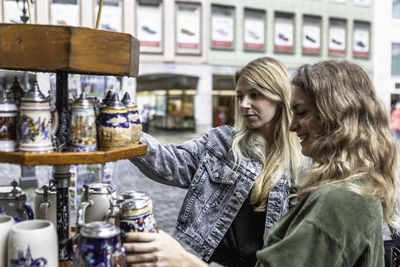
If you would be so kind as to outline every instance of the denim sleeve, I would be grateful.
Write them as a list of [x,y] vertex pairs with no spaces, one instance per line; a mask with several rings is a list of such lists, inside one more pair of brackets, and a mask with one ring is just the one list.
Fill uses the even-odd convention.
[[140,141],[147,145],[147,155],[130,159],[131,162],[139,168],[141,172],[149,178],[157,182],[168,185],[184,188],[188,188],[193,177],[205,152],[205,145],[208,141],[208,134],[204,134],[201,138],[188,141],[180,145],[175,145],[171,144],[163,145],[150,135],[145,133],[142,133]]

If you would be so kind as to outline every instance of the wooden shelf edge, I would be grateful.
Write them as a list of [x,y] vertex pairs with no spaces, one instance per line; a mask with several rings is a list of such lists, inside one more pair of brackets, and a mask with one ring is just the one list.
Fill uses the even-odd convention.
[[42,165],[68,165],[91,164],[99,164],[145,155],[147,152],[147,146],[143,144],[134,144],[132,146],[114,149],[113,150],[89,152],[61,152],[39,153],[10,152],[0,152],[0,162],[23,165],[29,166]]

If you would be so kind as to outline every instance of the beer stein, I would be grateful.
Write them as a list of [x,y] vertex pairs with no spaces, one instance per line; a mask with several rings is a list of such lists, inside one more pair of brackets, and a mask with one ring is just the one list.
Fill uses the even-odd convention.
[[158,230],[156,221],[154,217],[153,212],[152,202],[150,198],[146,193],[140,192],[128,191],[130,193],[125,193],[125,197],[129,194],[129,199],[125,200],[122,204],[120,212],[119,221],[119,225],[123,234],[131,232],[157,232]]
[[31,220],[22,222],[13,225],[9,233],[8,246],[8,266],[16,266],[20,267],[35,266],[59,266],[58,248],[57,231],[55,226],[49,220]]
[[20,141],[19,150],[25,152],[50,152],[54,150],[52,142],[52,137],[56,132],[58,125],[58,117],[56,111],[52,112],[50,106],[50,100],[43,95],[40,91],[37,82],[35,82],[31,90],[29,90],[21,100],[20,115]]
[[80,227],[87,223],[95,221],[107,221],[111,215],[113,206],[112,203],[114,198],[116,198],[116,194],[115,189],[113,189],[111,185],[102,183],[95,183],[88,185],[84,185],[84,190],[81,197],[81,202],[78,209],[77,216],[77,225]]
[[84,226],[83,226],[79,234],[75,256],[75,266],[91,266],[120,267],[126,266],[126,254],[121,242],[120,233],[120,229],[111,223],[103,222],[92,222]]
[[38,188],[35,190],[34,203],[34,209],[35,219],[39,219],[50,220],[56,227],[57,223],[57,210],[56,212],[57,204],[57,197],[56,193],[57,193],[55,188],[50,188],[45,184],[42,188]]
[[128,112],[129,128],[131,132],[131,142],[134,143],[138,143],[141,135],[142,127],[140,119],[137,105],[131,100],[129,95],[127,91],[122,99],[122,103],[127,107]]
[[0,206],[4,207],[6,214],[14,217],[15,221],[18,222],[24,220],[30,220],[34,218],[34,215],[31,207],[26,204],[26,195],[18,185],[17,181],[13,181],[10,186],[0,187]]
[[128,115],[127,108],[119,100],[117,94],[114,94],[112,99],[108,102],[107,106],[102,109],[99,127],[99,143],[102,150],[109,150],[111,149],[129,146],[131,139],[131,133],[129,127]]
[[16,151],[17,138],[16,129],[18,109],[16,105],[12,101],[12,100],[8,98],[5,90],[3,90],[0,97],[0,151],[10,152],[12,151]]
[[20,107],[21,99],[25,94],[25,92],[20,85],[17,77],[14,77],[12,84],[8,90],[8,98],[12,100],[18,108]]
[[78,99],[73,102],[70,122],[71,122],[70,130],[69,151],[83,152],[96,151],[97,149],[97,145],[96,141],[97,137],[96,132],[96,120],[93,102],[87,98],[85,93],[82,93]]

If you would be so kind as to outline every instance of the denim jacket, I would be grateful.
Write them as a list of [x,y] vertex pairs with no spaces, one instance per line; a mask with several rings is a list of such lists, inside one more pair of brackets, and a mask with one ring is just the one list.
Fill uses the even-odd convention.
[[[148,134],[142,132],[141,141],[148,145],[148,153],[144,156],[130,159],[144,174],[153,180],[164,184],[188,189],[177,219],[177,223],[173,234],[184,246],[208,261],[217,246],[224,236],[244,202],[261,170],[262,163],[246,157],[233,171],[234,160],[230,151],[234,135],[233,127],[222,126],[213,129],[198,139],[191,140],[179,145],[162,145]],[[288,203],[287,199],[292,179],[291,171],[286,171],[280,180],[272,189],[269,194],[266,213],[265,234],[288,210]]]

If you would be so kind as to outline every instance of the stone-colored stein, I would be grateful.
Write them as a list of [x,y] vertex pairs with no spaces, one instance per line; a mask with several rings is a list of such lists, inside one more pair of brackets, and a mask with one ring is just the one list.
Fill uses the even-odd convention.
[[50,152],[54,150],[52,138],[56,131],[58,126],[58,116],[55,110],[52,113],[50,105],[50,99],[47,98],[41,93],[37,82],[34,82],[32,89],[27,92],[21,100],[20,115],[20,139],[19,150],[25,152]]
[[134,102],[130,97],[128,93],[129,92],[126,92],[123,97],[122,102],[127,108],[128,110],[128,114],[129,126],[131,133],[131,142],[133,143],[137,143],[139,142],[142,129],[142,127],[139,114],[137,105]]
[[112,100],[108,102],[107,106],[102,109],[98,135],[99,137],[99,145],[102,150],[107,150],[129,146],[131,141],[131,133],[129,127],[128,112],[126,107],[119,99],[117,94],[114,94]]

